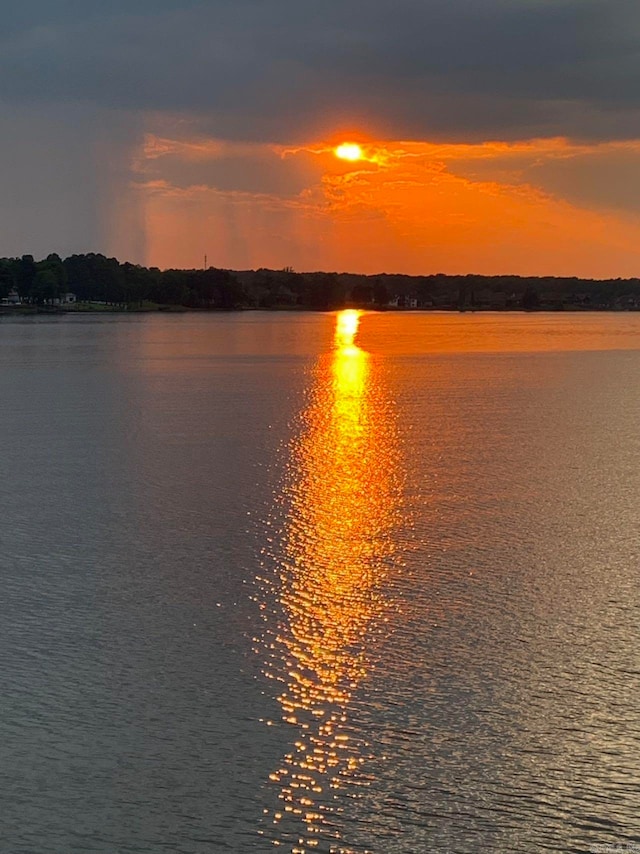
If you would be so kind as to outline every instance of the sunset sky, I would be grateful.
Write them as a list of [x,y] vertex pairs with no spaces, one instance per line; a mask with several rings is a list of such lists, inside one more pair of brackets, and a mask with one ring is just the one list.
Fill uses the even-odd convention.
[[[108,0],[7,0],[2,6],[0,37],[0,256],[97,251],[148,265],[201,267],[205,253],[213,266],[241,269],[261,267],[367,272],[466,272],[597,276],[640,276],[640,5],[636,0],[345,0]],[[343,142],[359,143],[364,157],[353,161],[338,159],[333,149]]]

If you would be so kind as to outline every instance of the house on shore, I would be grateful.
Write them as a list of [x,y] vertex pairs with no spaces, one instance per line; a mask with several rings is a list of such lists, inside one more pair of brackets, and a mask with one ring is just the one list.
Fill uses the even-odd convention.
[[76,294],[69,292],[63,294],[59,297],[54,298],[46,300],[44,304],[51,306],[59,306],[72,305],[76,303],[77,299]]
[[16,289],[12,288],[9,292],[8,295],[0,300],[0,304],[6,306],[13,306],[21,304],[21,299]]
[[395,295],[388,301],[388,307],[395,308],[414,309],[418,309],[418,300],[416,296],[400,295]]

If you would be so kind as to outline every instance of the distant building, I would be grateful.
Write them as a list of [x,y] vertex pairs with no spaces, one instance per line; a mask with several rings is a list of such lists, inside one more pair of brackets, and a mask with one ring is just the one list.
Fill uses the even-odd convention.
[[21,300],[17,290],[14,288],[9,291],[7,296],[0,301],[2,305],[21,305]]
[[75,294],[70,292],[62,294],[60,297],[57,297],[45,300],[45,304],[51,306],[71,305],[76,303],[77,299]]
[[390,308],[418,308],[418,298],[397,294],[390,299],[388,304]]
[[418,308],[418,299],[414,297],[399,295],[395,295],[389,300],[388,305],[389,307],[410,309],[414,309]]

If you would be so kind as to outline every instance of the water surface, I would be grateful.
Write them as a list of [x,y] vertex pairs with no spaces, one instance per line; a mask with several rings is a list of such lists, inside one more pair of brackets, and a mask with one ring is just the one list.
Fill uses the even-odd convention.
[[243,313],[236,315],[73,317],[0,321],[1,534],[2,728],[2,849],[13,853],[270,851],[381,852],[591,851],[598,845],[640,843],[640,663],[638,649],[640,526],[640,317],[632,314],[528,315],[364,314],[357,331],[336,329],[336,315]]

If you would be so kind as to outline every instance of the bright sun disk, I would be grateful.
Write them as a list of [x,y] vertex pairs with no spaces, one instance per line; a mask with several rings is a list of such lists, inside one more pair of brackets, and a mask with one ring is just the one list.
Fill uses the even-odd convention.
[[346,143],[346,142],[335,148],[334,153],[338,158],[352,162],[362,159],[363,153],[361,146],[355,143]]

